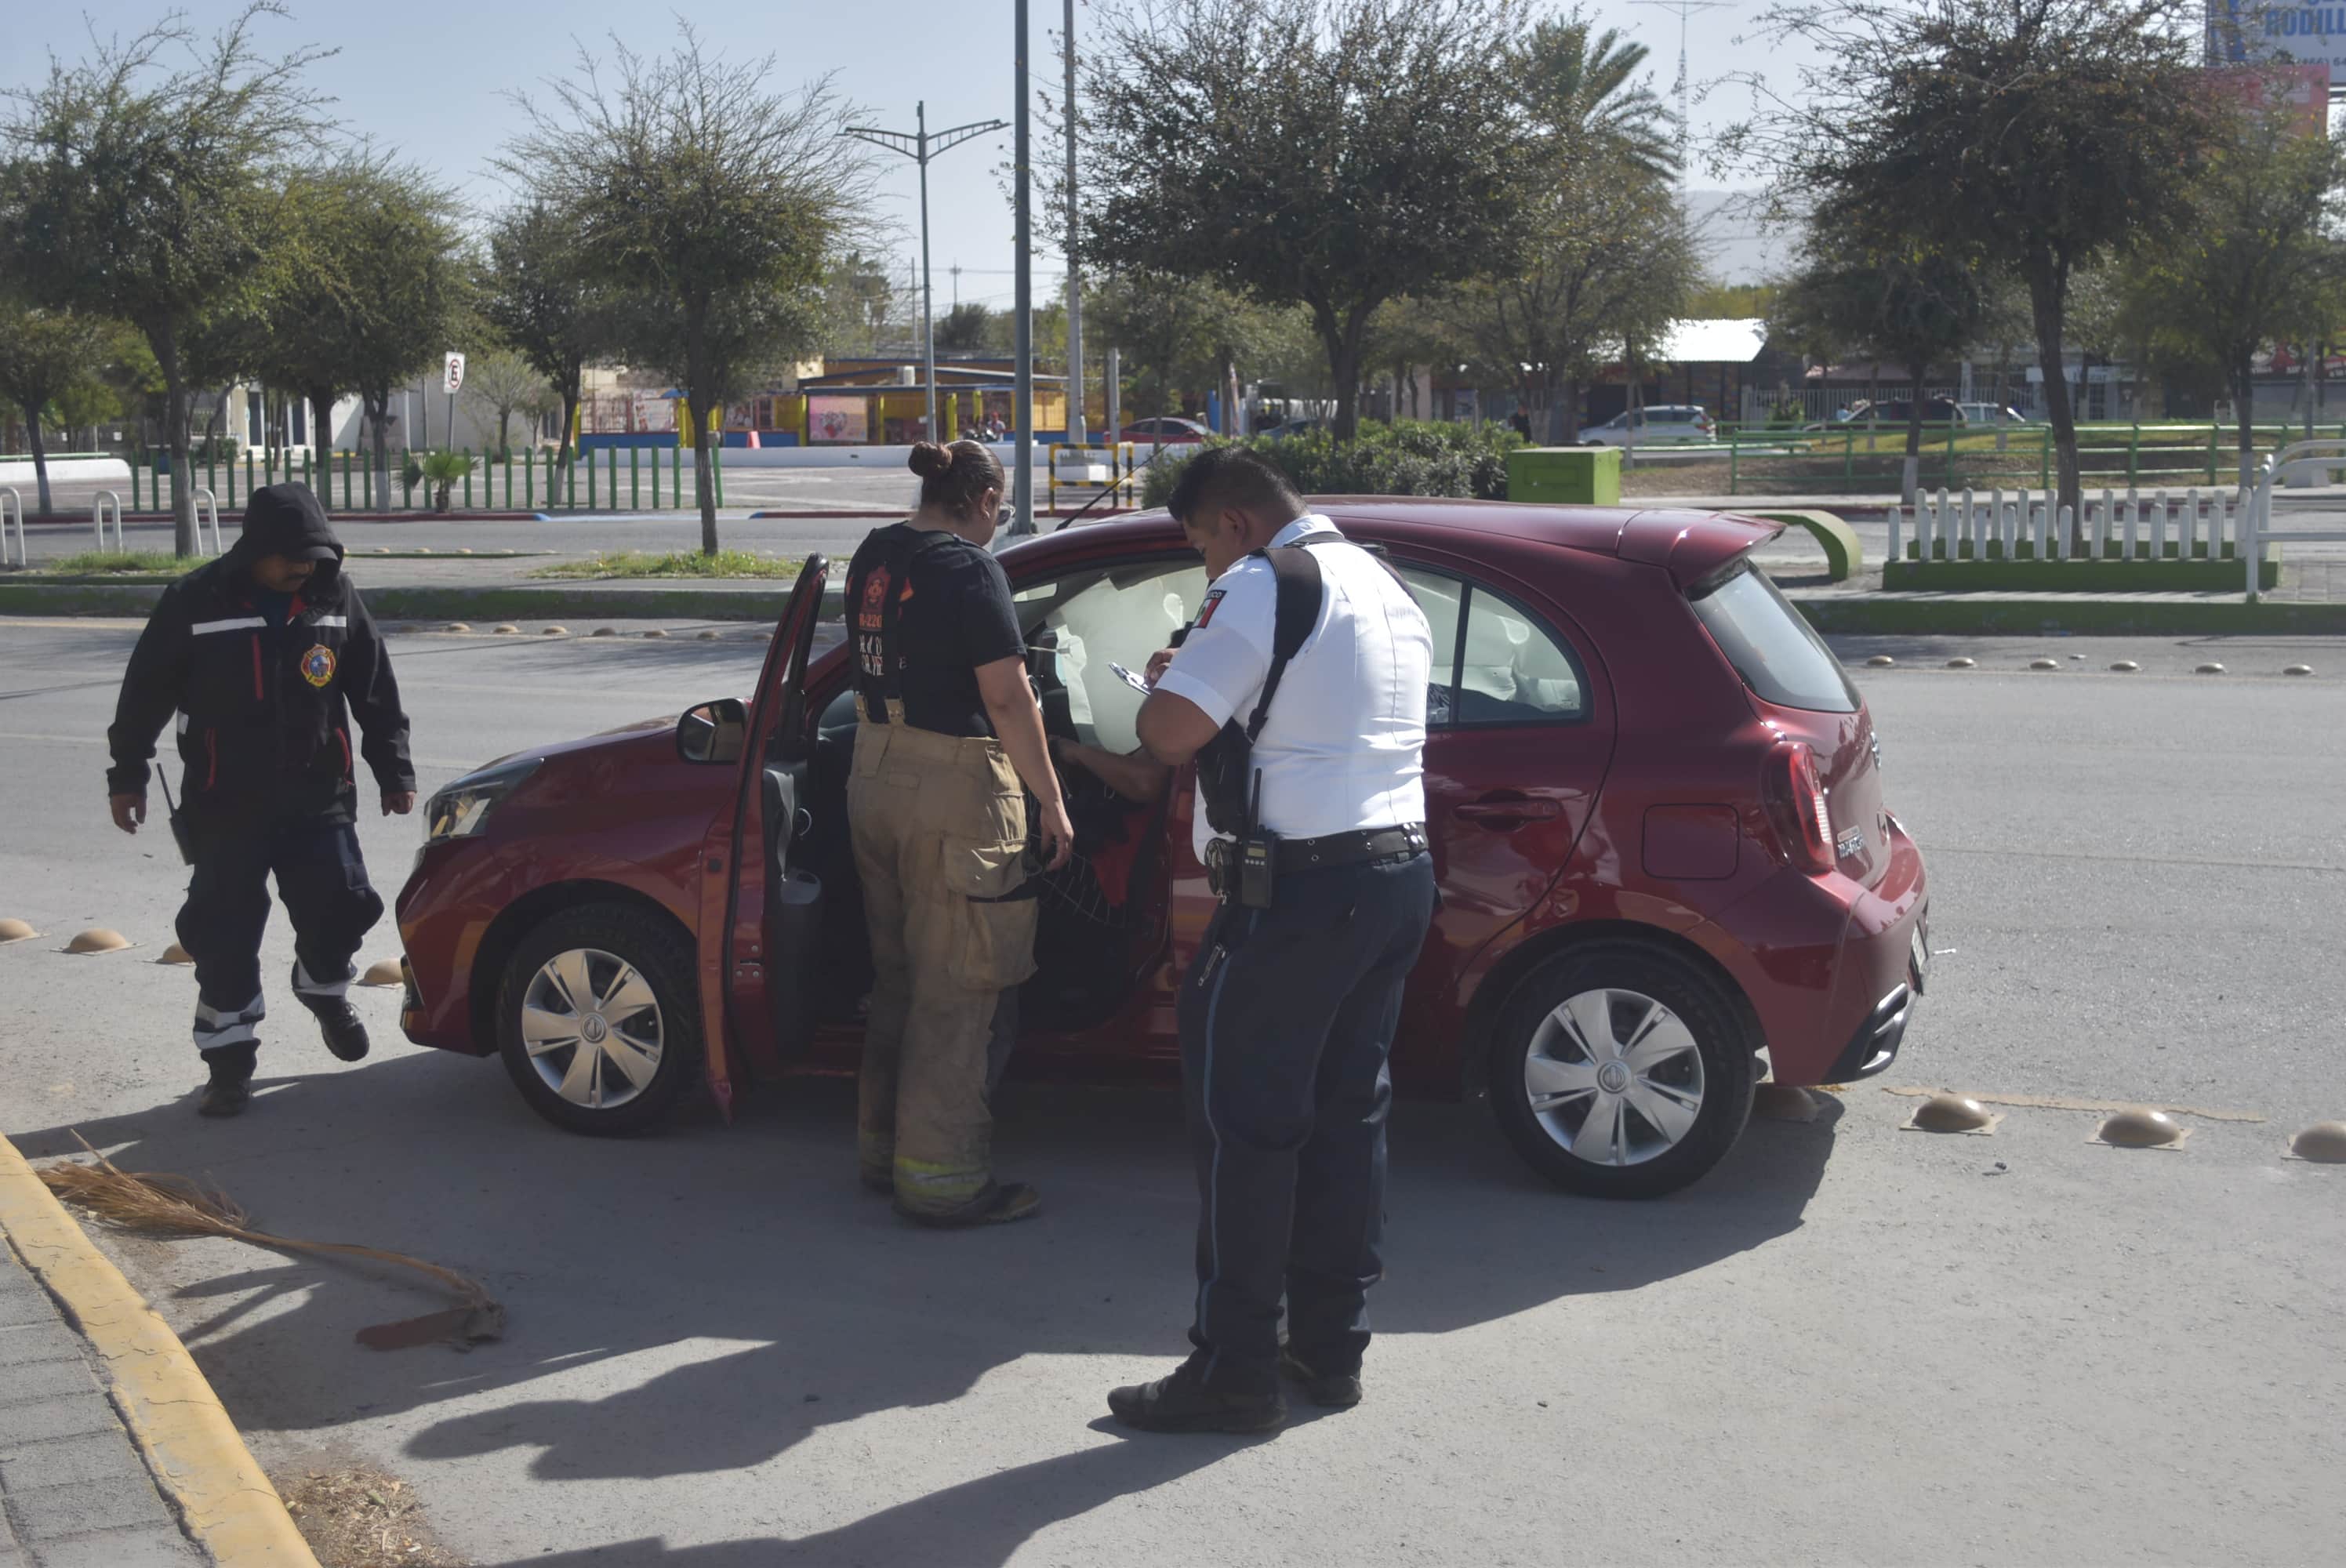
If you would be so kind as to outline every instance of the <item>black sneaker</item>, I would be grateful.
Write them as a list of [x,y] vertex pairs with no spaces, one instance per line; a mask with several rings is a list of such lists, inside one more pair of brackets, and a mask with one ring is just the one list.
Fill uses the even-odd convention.
[[1358,1371],[1351,1373],[1320,1373],[1294,1354],[1290,1347],[1281,1342],[1279,1369],[1288,1380],[1299,1385],[1313,1405],[1325,1409],[1348,1409],[1357,1405],[1362,1399],[1362,1385]]
[[368,1056],[371,1044],[364,1023],[354,1007],[343,997],[313,997],[296,991],[297,997],[318,1020],[322,1038],[330,1052],[341,1061],[355,1063]]
[[205,1054],[209,1078],[199,1095],[197,1113],[207,1117],[224,1118],[240,1115],[251,1099],[250,1083],[254,1072],[256,1054],[252,1046],[230,1046]]
[[1127,1425],[1152,1431],[1257,1433],[1273,1431],[1284,1422],[1288,1413],[1283,1396],[1275,1389],[1265,1394],[1226,1393],[1206,1388],[1187,1361],[1170,1375],[1151,1383],[1117,1388],[1108,1394],[1108,1405],[1115,1417]]

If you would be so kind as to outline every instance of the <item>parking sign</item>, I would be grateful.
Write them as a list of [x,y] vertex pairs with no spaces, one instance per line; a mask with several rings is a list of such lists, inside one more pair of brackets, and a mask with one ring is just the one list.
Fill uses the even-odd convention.
[[460,352],[450,351],[445,354],[444,382],[444,392],[452,395],[460,390],[463,382],[465,361],[465,356]]

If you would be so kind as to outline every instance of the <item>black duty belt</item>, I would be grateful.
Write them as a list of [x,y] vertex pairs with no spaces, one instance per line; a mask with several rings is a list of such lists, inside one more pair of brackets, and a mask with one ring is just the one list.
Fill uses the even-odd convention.
[[[1305,839],[1275,839],[1277,870],[1282,873],[1332,868],[1389,859],[1405,859],[1425,851],[1429,846],[1423,824],[1413,824],[1354,830]],[[1219,897],[1224,893],[1224,879],[1236,846],[1231,840],[1215,839],[1208,842],[1206,862],[1209,890]]]

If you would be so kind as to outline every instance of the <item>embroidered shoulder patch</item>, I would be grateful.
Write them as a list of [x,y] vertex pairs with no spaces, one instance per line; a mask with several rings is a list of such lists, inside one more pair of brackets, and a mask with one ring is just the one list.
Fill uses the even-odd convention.
[[321,644],[314,646],[301,658],[300,667],[304,679],[314,687],[323,688],[332,681],[336,668],[335,655],[330,647]]
[[1196,627],[1202,629],[1209,626],[1215,612],[1225,595],[1225,589],[1216,588],[1209,592],[1202,604],[1194,624]]

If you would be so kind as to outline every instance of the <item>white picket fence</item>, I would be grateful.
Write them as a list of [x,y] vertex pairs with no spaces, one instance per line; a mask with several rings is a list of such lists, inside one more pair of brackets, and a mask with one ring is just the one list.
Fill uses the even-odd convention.
[[2166,491],[2120,495],[2107,489],[2086,504],[2083,548],[2072,546],[2073,516],[2051,491],[1939,492],[1923,496],[1912,509],[1894,505],[1889,512],[1888,560],[2063,559],[2219,559],[2240,544],[2242,518],[2256,498],[2232,491],[2192,488],[2175,497]]

